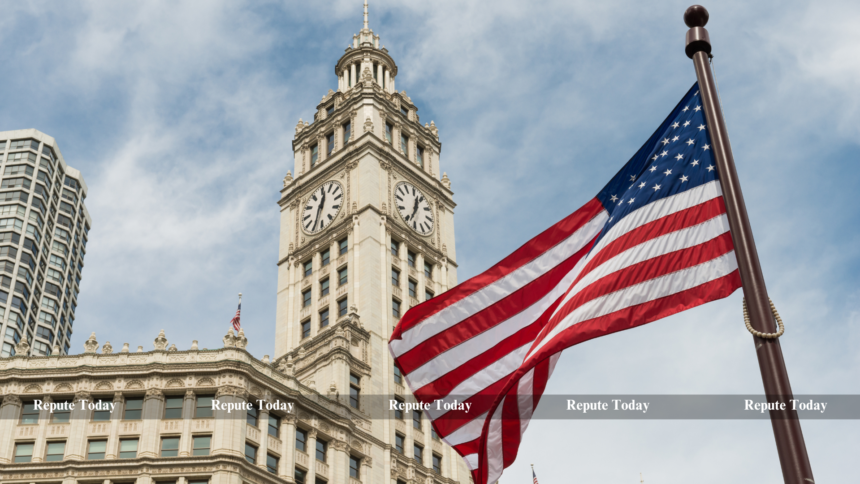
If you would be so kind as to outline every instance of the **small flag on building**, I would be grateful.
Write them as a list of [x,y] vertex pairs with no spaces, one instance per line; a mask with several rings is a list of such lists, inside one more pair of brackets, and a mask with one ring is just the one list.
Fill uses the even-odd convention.
[[233,328],[237,331],[241,330],[240,329],[240,323],[241,303],[241,299],[242,295],[243,294],[239,293],[239,301],[237,311],[235,316],[231,321]]
[[533,482],[533,484],[538,484],[538,480],[535,473],[533,468],[533,464],[532,464]]

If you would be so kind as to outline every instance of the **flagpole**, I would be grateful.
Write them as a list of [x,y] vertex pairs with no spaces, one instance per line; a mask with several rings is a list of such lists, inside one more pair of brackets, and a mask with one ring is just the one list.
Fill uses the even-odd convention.
[[[685,52],[693,61],[723,193],[740,275],[752,327],[760,332],[774,333],[776,328],[748,217],[712,72],[709,65],[711,46],[708,33],[705,28],[709,15],[705,7],[694,5],[685,10],[684,21],[690,29],[687,33]],[[793,396],[779,341],[775,338],[766,339],[753,336],[767,401],[785,403],[785,410],[770,410],[770,417],[785,484],[814,484],[813,476],[799,420],[789,401]]]
[[[238,292],[238,303],[239,307],[241,307],[242,295],[241,291],[239,294]],[[231,325],[231,330],[232,328],[232,323]]]

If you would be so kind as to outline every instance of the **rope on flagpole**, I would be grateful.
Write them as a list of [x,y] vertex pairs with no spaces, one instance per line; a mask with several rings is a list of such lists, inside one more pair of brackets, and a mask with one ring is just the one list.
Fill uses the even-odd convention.
[[755,336],[765,339],[774,339],[778,338],[784,334],[785,328],[782,320],[773,302],[769,299],[770,306],[779,328],[778,333],[763,333],[756,330],[752,327],[745,298],[743,300],[743,312],[745,324],[749,332]]

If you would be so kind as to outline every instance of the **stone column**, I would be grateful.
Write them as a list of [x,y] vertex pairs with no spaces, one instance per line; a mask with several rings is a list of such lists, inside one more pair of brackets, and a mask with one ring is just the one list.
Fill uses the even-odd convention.
[[66,446],[66,460],[85,460],[87,443],[86,434],[86,427],[89,421],[89,410],[86,409],[84,402],[89,403],[93,400],[88,392],[77,392],[74,398],[75,409],[71,412],[70,421],[69,435]]
[[282,418],[281,423],[280,436],[282,443],[282,447],[281,452],[282,456],[279,465],[279,476],[289,482],[293,482],[295,471],[295,438],[297,416],[291,414],[287,414]]
[[0,464],[6,464],[11,463],[13,459],[14,439],[14,431],[17,424],[22,406],[22,403],[19,397],[10,394],[3,397],[2,404],[0,404],[0,437]]
[[158,442],[159,434],[158,427],[162,414],[162,409],[164,401],[164,395],[160,389],[148,389],[144,398],[142,417],[142,428],[138,451],[138,457],[156,457],[158,454]]
[[384,73],[383,74],[384,69],[383,65],[379,64],[377,67],[377,83],[381,86],[382,86]]
[[194,414],[196,403],[196,396],[192,390],[187,390],[184,398],[183,407],[183,426],[179,446],[179,457],[187,457],[192,455],[192,421]]
[[391,84],[390,91],[391,93],[395,93],[396,92],[395,83],[395,78],[393,75],[390,80],[391,80]]
[[262,409],[258,411],[258,427],[260,431],[260,436],[257,461],[257,465],[267,471],[268,437],[268,424],[269,410]]
[[372,466],[372,457],[365,457],[361,459],[360,475],[360,479],[363,484],[370,484],[370,474]]
[[[359,217],[353,214],[353,222],[352,229],[348,235],[348,244],[351,249],[351,255],[348,251],[347,256],[350,269],[355,275],[351,278],[352,282],[352,290],[348,291],[349,305],[359,308],[360,268],[359,246],[356,242],[359,236]],[[353,191],[357,197],[358,190]],[[357,177],[357,171],[354,171],[354,176]]]
[[[45,438],[47,431],[47,427],[52,415],[49,410],[43,407],[44,408],[40,411],[37,435],[35,440],[32,458],[31,462],[42,462],[45,451]],[[54,401],[49,396],[45,396],[42,403],[46,406]]]
[[343,81],[344,87],[344,91],[348,91],[351,86],[348,69],[344,68],[342,72]]
[[[244,459],[244,446],[246,435],[246,418],[245,413],[232,411],[229,415],[226,410],[214,410],[214,430],[212,440],[212,455],[230,455]],[[232,386],[223,386],[218,389],[215,398],[222,403],[228,403],[237,404],[245,402],[245,392],[243,388]]]
[[356,65],[351,63],[350,68],[350,76],[351,82],[349,83],[353,86],[357,84],[358,79],[356,75]]
[[[115,404],[114,409],[110,416],[110,427],[106,452],[106,459],[116,459],[118,454],[118,440],[119,426],[124,412],[125,400],[122,393],[117,392],[114,394],[113,403]],[[67,454],[68,452],[68,443],[67,445]]]
[[390,93],[391,92],[390,87],[390,72],[386,67],[384,70],[384,87],[385,91]]
[[330,468],[330,481],[334,483],[348,483],[348,454],[347,450],[348,446],[345,441],[338,440],[334,440],[331,442],[333,449],[333,455],[332,464]]
[[315,477],[316,459],[316,441],[317,431],[313,429],[308,432],[308,446],[307,451],[309,458],[308,472],[306,478],[306,483],[315,483],[316,475]]
[[153,481],[150,474],[140,474],[137,479],[136,478],[135,484],[151,484],[154,482]]

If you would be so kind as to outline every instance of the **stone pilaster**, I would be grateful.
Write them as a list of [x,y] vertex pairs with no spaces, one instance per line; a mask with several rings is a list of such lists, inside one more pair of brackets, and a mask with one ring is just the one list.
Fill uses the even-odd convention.
[[348,446],[345,441],[337,440],[333,440],[331,444],[333,448],[332,465],[330,469],[331,474],[330,477],[332,482],[337,483],[348,483],[349,474],[348,471]]
[[142,425],[141,439],[139,443],[138,454],[139,457],[156,457],[158,454],[158,441],[159,435],[158,426],[163,413],[164,396],[161,390],[157,389],[150,389],[145,393],[142,416],[143,420]]
[[[52,415],[48,409],[43,408],[40,412],[39,420],[39,424],[32,457],[32,462],[42,462],[45,451],[45,439],[47,431],[47,427],[51,419]],[[54,402],[49,395],[43,398],[43,403],[47,405]]]
[[66,460],[85,460],[87,443],[86,434],[86,427],[89,422],[89,411],[83,403],[84,402],[91,403],[92,399],[89,393],[85,392],[77,392],[74,398],[75,409],[71,413],[69,435],[66,446]]
[[22,406],[20,398],[15,395],[5,395],[0,406],[0,436],[4,436],[0,441],[0,464],[6,464],[12,462],[12,455],[14,451],[14,438],[10,437],[14,435],[15,428],[19,419]]
[[113,403],[115,404],[113,412],[110,417],[110,428],[106,453],[106,459],[116,459],[118,454],[118,436],[120,423],[123,415],[125,404],[125,400],[122,393],[118,392],[114,393]]
[[295,463],[296,421],[297,419],[295,415],[289,414],[282,418],[281,422],[280,437],[282,442],[281,459],[279,463],[279,476],[289,482],[293,482],[295,473]]
[[179,446],[179,457],[186,457],[191,456],[192,450],[192,437],[191,433],[192,429],[192,421],[194,414],[196,402],[196,396],[194,392],[190,390],[187,390],[183,402],[183,426]]
[[[246,415],[242,412],[231,411],[228,415],[227,410],[217,409],[214,413],[214,429],[211,452],[213,455],[224,454],[244,458],[244,446],[246,435]],[[214,398],[224,404],[238,404],[246,401],[246,393],[243,388],[232,386],[221,386],[217,392]]]
[[317,431],[313,429],[308,432],[308,442],[307,452],[309,457],[308,472],[306,478],[306,482],[311,483],[315,483],[316,477],[316,443]]
[[269,411],[264,409],[258,412],[259,416],[258,421],[258,427],[260,431],[260,437],[257,460],[257,465],[265,470],[267,467],[268,441],[268,423]]

